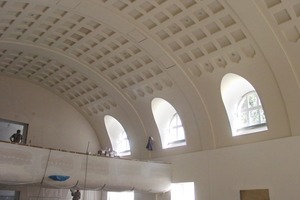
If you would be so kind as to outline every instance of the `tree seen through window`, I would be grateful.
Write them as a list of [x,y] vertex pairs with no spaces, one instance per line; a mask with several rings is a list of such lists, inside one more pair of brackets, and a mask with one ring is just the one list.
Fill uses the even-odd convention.
[[256,92],[252,91],[245,94],[240,101],[238,105],[238,113],[239,127],[237,128],[241,129],[258,125],[266,123],[266,119],[264,113],[260,100]]

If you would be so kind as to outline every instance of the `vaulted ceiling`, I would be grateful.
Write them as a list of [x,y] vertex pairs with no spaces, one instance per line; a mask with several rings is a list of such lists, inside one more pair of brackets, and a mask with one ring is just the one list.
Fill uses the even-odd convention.
[[[125,128],[136,149],[144,148],[147,136],[152,136],[159,142],[159,136],[151,110],[151,100],[156,97],[163,98],[172,104],[181,116],[187,136],[187,146],[171,150],[162,150],[157,142],[158,149],[152,155],[156,156],[190,152],[289,136],[300,133],[300,126],[297,122],[297,114],[300,110],[299,99],[300,59],[298,53],[300,49],[300,2],[295,0],[125,0],[0,0],[0,75],[15,77],[32,82],[54,93],[76,108],[90,123],[102,145],[107,146],[109,139],[105,131],[103,117],[108,114],[117,118]],[[221,78],[228,73],[235,73],[245,78],[256,88],[263,102],[268,120],[269,129],[267,134],[232,138],[229,124],[220,91]]]

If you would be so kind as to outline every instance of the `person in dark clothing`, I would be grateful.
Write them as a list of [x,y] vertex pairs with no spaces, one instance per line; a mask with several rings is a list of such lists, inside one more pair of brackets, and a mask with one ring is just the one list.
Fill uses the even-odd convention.
[[81,194],[79,190],[73,191],[71,189],[71,195],[73,196],[72,200],[79,200],[81,198]]
[[23,137],[20,130],[17,130],[17,132],[13,134],[10,138],[10,141],[13,143],[21,143],[23,138]]

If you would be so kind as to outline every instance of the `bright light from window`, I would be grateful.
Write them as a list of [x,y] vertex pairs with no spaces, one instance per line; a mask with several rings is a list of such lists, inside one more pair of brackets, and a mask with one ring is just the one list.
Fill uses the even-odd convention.
[[242,135],[256,132],[261,131],[267,130],[266,119],[265,117],[263,108],[258,95],[255,91],[251,91],[247,93],[240,99],[240,100],[237,106],[237,115],[236,124],[237,130],[233,136]]
[[123,127],[118,120],[111,116],[107,115],[104,118],[105,125],[114,151],[116,152],[118,156],[124,156],[129,155],[131,154],[130,150],[130,146],[129,141],[127,137],[127,135]]
[[117,148],[116,150],[118,155],[122,156],[124,155],[128,155],[130,147],[129,145],[129,141],[125,132],[126,131],[123,131],[117,141]]
[[107,200],[134,200],[134,192],[108,192],[107,195]]
[[186,145],[185,140],[185,135],[181,120],[178,114],[179,113],[175,113],[172,118],[171,118],[169,127],[166,139],[167,139],[167,144],[165,145],[172,146],[179,146],[182,144]]
[[244,128],[260,124],[266,123],[266,121],[263,109],[259,98],[256,92],[255,91],[251,91],[243,96],[241,100],[238,105],[238,111],[239,127],[237,128]]
[[267,122],[261,102],[259,96],[254,88],[251,83],[242,77],[235,74],[229,73],[224,76],[221,83],[221,93],[223,102],[226,109],[232,132],[232,136],[236,136],[260,132],[268,130],[267,126]]
[[176,110],[175,109],[170,103],[163,99],[159,98],[154,98],[152,101],[152,110],[155,121],[159,130],[160,135],[163,149],[177,147],[186,145],[186,141],[185,137],[184,128],[182,124],[181,120]]
[[194,189],[194,182],[187,182],[185,183],[173,183],[171,189],[171,200],[195,200]]

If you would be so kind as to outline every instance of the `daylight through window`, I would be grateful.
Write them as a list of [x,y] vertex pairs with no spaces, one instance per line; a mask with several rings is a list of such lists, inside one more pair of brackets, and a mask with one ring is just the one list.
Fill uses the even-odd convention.
[[115,151],[118,156],[126,156],[131,154],[129,140],[128,141],[127,135],[123,127],[118,120],[111,116],[107,115],[104,118],[105,125],[111,142],[113,150]]
[[266,120],[262,106],[259,98],[256,92],[255,91],[251,91],[244,95],[240,101],[238,105],[238,121],[239,119],[238,131],[243,129],[252,128],[259,126],[263,126],[266,124]]
[[163,99],[159,98],[156,98],[152,100],[152,109],[153,115],[159,131],[161,139],[163,149],[177,147],[186,145],[186,140],[184,128],[182,124],[182,122],[179,115],[173,106],[168,102]]
[[183,183],[173,183],[171,187],[171,200],[195,200],[194,182],[187,182]]
[[173,145],[177,143],[185,142],[185,138],[184,131],[181,121],[181,120],[178,114],[176,112],[171,119],[168,132],[168,136],[167,141],[168,139],[168,145]]
[[132,191],[128,192],[107,192],[107,200],[134,200],[134,192],[130,192]]
[[221,90],[222,98],[227,114],[230,124],[232,132],[232,136],[236,136],[265,131],[267,130],[267,121],[263,107],[259,96],[257,92],[250,82],[244,78],[236,74],[228,73],[223,78],[221,84]]

